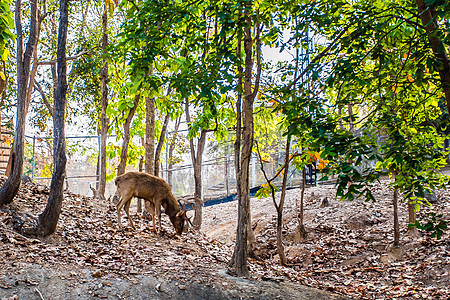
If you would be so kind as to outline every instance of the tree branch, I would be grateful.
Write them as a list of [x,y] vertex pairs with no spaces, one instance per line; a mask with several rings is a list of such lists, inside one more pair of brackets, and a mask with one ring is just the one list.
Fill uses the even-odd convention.
[[[75,60],[84,55],[89,53],[89,50],[84,50],[79,53],[73,56],[69,57],[67,57],[67,61],[74,60]],[[54,61],[42,61],[38,62],[38,65],[56,65],[57,60],[52,60]]]
[[291,89],[297,82],[300,78],[302,78],[309,70],[310,72],[310,67],[321,59],[333,48],[337,41],[339,41],[343,35],[347,32],[349,27],[347,25],[326,48],[312,60],[308,66],[304,69],[302,73],[295,78],[294,79],[287,87],[287,89]]
[[49,102],[43,89],[41,85],[35,79],[35,83],[34,86],[37,91],[41,94],[44,104],[47,108],[49,112],[53,119],[54,117],[54,110],[52,106]]

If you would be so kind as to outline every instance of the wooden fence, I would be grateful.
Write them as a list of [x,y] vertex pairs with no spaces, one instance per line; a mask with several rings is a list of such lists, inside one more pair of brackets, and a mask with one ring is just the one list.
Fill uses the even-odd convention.
[[12,132],[5,126],[1,126],[0,139],[0,174],[5,174],[7,166],[11,152],[11,145],[13,138]]

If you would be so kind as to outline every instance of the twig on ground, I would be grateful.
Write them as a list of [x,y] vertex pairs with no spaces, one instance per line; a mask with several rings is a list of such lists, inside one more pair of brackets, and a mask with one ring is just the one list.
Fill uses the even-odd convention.
[[38,288],[33,289],[35,290],[35,292],[39,294],[41,300],[45,300],[45,299],[42,294],[39,290]]

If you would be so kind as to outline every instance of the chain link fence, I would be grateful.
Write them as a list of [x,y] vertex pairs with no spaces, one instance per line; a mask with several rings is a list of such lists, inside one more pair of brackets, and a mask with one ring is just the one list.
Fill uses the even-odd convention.
[[[89,135],[85,136],[66,136],[67,151],[66,189],[74,193],[90,196],[94,193],[90,187],[96,187],[98,180],[97,162],[99,150],[99,136]],[[215,142],[207,141],[205,148],[202,166],[202,177],[203,197],[205,201],[221,198],[236,194],[236,180],[233,144],[224,143],[221,147],[227,149],[226,153],[219,157],[213,157],[217,154],[209,150]],[[53,160],[52,137],[26,136],[25,153],[25,163],[24,174],[34,181],[49,185],[50,184],[53,167]],[[161,176],[169,182],[168,176],[171,176],[172,189],[175,196],[180,197],[194,194],[194,179],[193,168],[190,153],[181,154],[180,163],[174,164],[169,171],[168,158],[168,149],[164,149],[161,158]],[[266,183],[258,157],[253,153],[250,164],[250,188],[257,188]],[[269,178],[273,177],[284,160],[285,152],[275,152],[270,154],[270,158],[263,163],[264,170]],[[302,173],[291,166],[288,175],[288,186],[297,186],[301,185]],[[105,196],[107,198],[115,193],[115,187],[112,179],[107,184]],[[116,168],[118,164],[118,159],[108,160],[108,163]],[[281,185],[281,175],[273,184]],[[114,143],[116,139],[109,138],[108,143]],[[128,166],[127,172],[135,168]]]

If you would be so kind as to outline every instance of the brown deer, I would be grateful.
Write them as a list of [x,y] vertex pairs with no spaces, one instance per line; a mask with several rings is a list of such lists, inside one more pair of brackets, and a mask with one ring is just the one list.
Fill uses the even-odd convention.
[[161,206],[163,207],[165,212],[169,217],[175,229],[177,234],[181,235],[183,231],[185,220],[187,219],[186,215],[186,211],[181,211],[179,204],[172,193],[168,183],[163,179],[146,173],[138,172],[129,172],[119,176],[114,180],[117,187],[116,195],[118,196],[116,200],[119,227],[123,229],[121,222],[121,216],[120,212],[123,206],[131,225],[135,230],[136,228],[129,214],[129,208],[133,197],[139,197],[151,202],[153,221],[153,230],[155,230],[155,217],[158,217],[159,227],[159,233],[161,230]]

